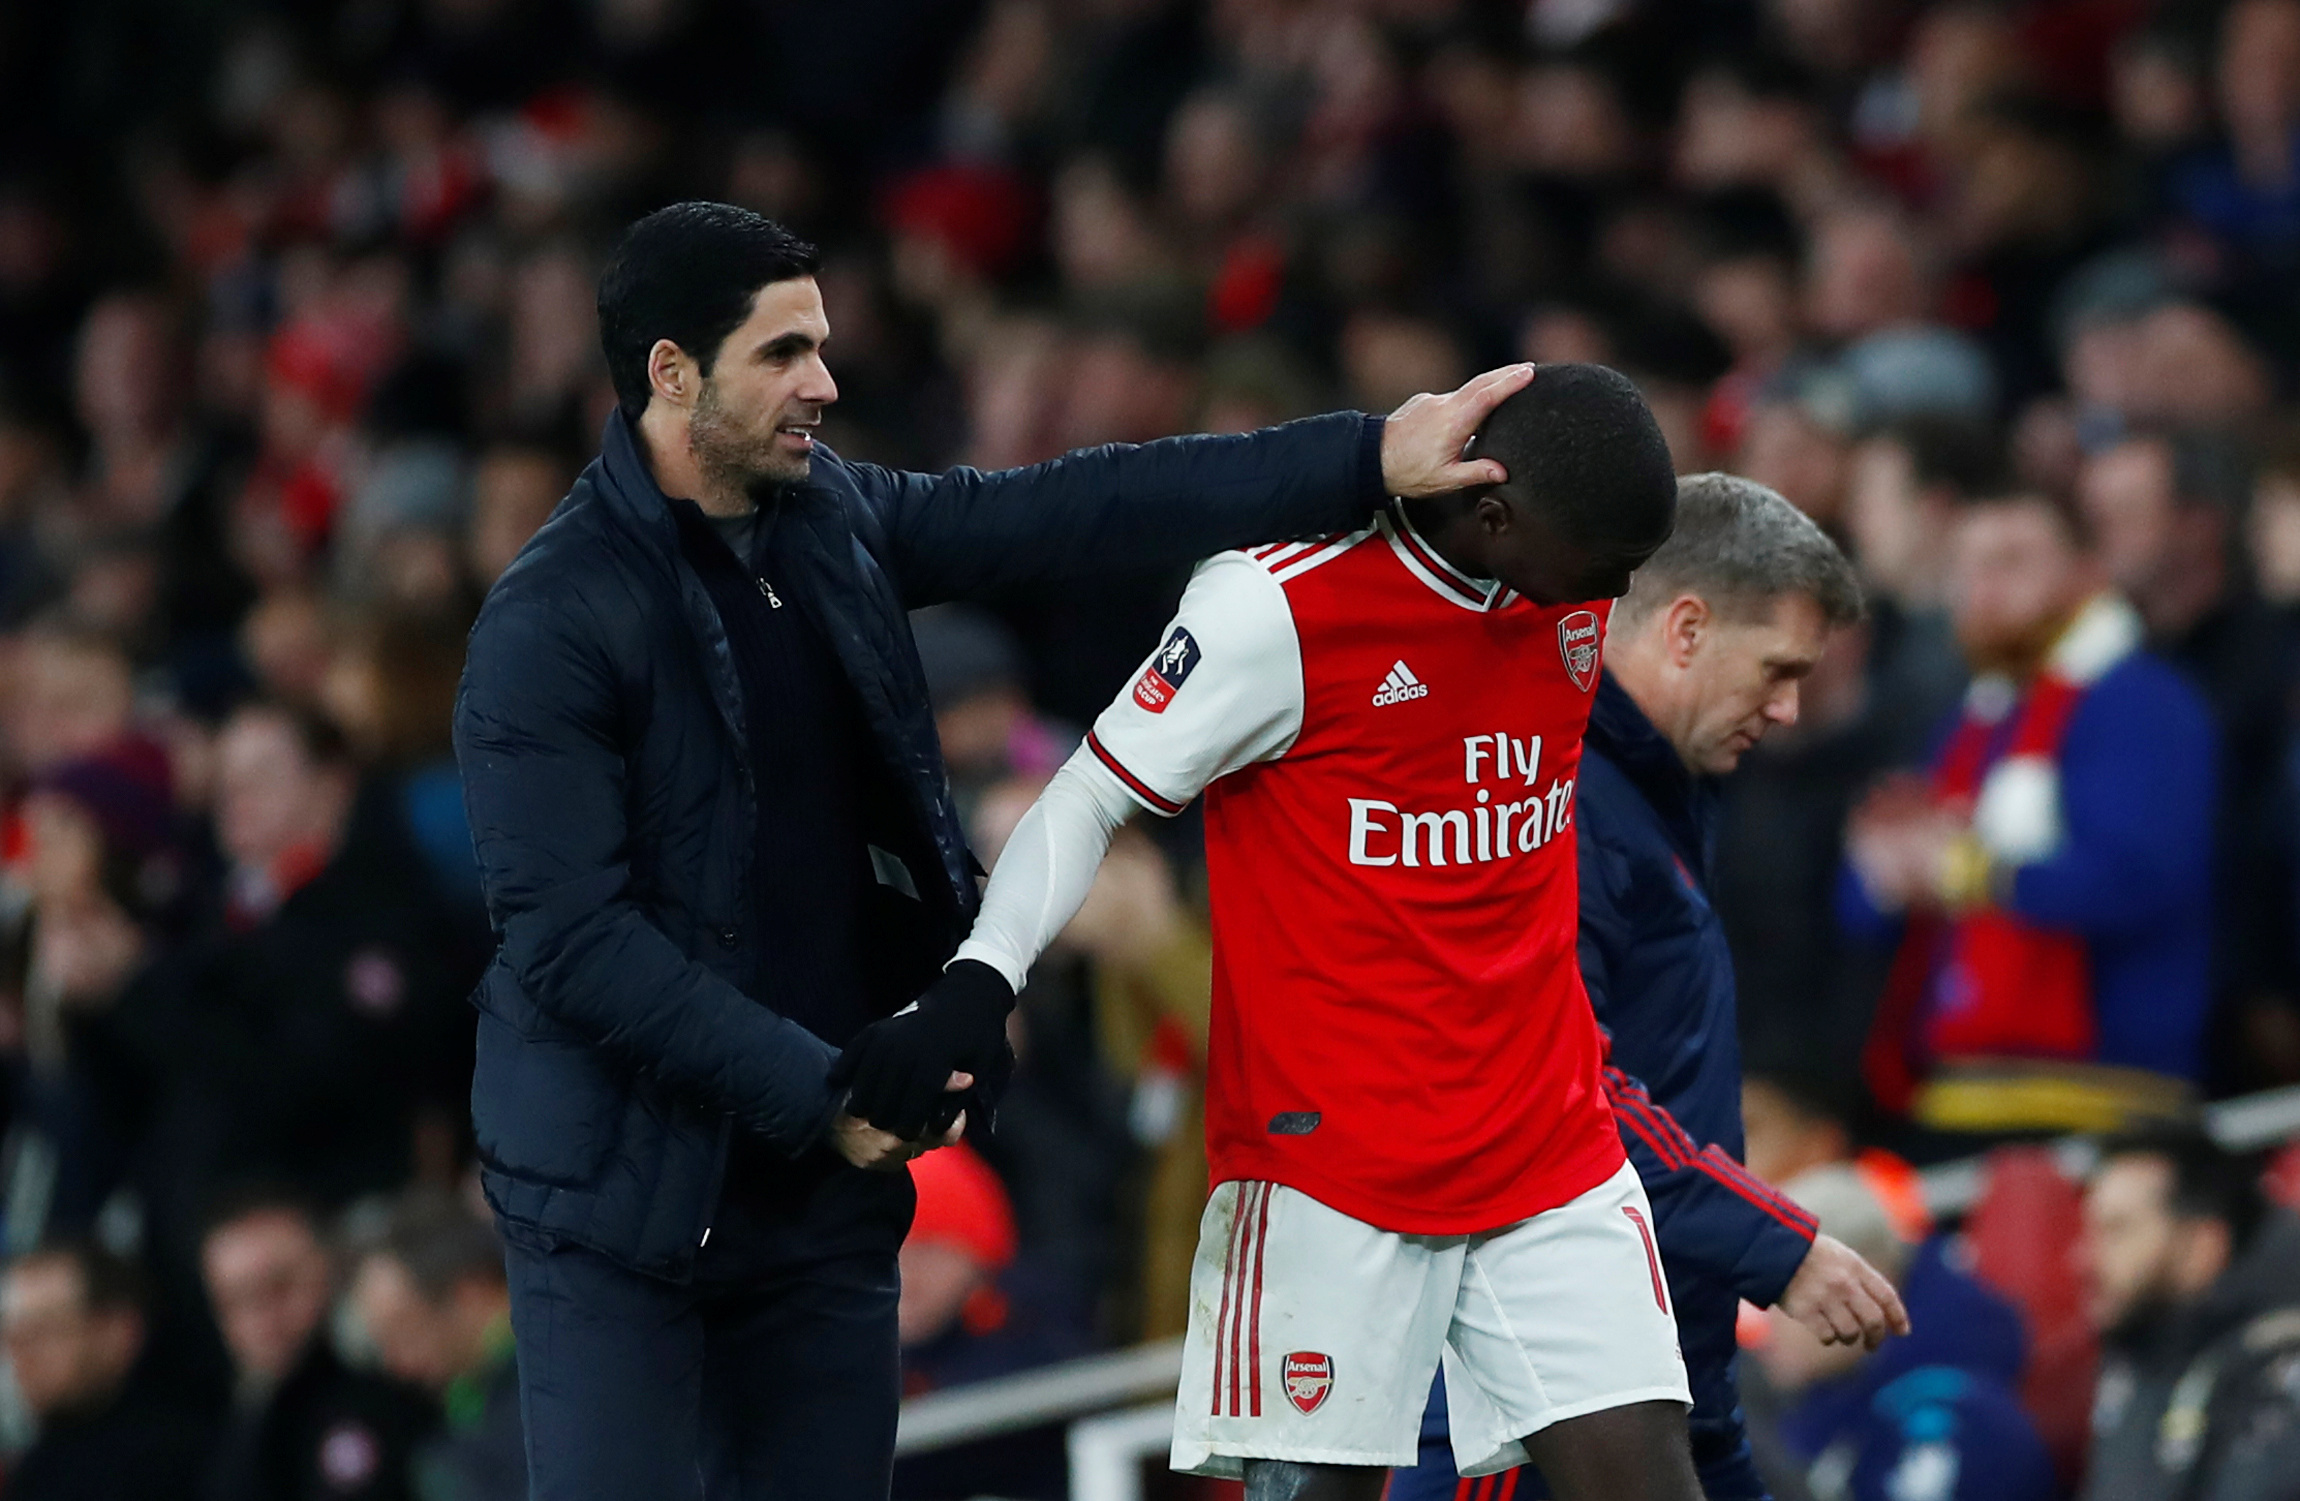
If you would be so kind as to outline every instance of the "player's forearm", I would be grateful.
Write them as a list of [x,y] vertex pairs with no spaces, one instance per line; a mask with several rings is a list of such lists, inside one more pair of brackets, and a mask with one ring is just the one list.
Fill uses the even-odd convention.
[[1020,821],[1002,850],[975,926],[952,960],[972,959],[995,968],[1019,992],[1032,965],[1082,907],[1113,836],[1137,806],[1121,785],[1082,748],[1059,771]]

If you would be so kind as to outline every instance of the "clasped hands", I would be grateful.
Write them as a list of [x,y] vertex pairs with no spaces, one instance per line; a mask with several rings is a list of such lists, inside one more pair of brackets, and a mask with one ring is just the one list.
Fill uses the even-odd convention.
[[1011,1077],[1014,1059],[1006,1034],[1006,1019],[1016,999],[1009,983],[994,969],[971,959],[953,963],[912,1007],[864,1027],[831,1066],[829,1084],[845,1096],[831,1126],[830,1144],[848,1163],[871,1170],[896,1171],[924,1152],[956,1143],[963,1135],[970,1111],[980,1116],[994,1108]]

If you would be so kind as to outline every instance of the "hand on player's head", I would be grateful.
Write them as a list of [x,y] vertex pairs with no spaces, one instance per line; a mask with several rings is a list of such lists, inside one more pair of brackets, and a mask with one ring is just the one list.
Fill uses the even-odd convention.
[[1509,366],[1486,372],[1448,394],[1416,394],[1390,415],[1383,430],[1381,455],[1385,492],[1406,499],[1424,499],[1505,481],[1509,474],[1504,464],[1491,458],[1471,458],[1463,450],[1496,407],[1536,379],[1533,365]]

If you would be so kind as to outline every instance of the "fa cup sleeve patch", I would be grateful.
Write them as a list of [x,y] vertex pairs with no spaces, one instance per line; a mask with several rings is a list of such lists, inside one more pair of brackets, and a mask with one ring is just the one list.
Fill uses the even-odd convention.
[[1201,657],[1200,649],[1187,629],[1176,625],[1134,685],[1132,695],[1138,705],[1150,713],[1162,713],[1195,668]]

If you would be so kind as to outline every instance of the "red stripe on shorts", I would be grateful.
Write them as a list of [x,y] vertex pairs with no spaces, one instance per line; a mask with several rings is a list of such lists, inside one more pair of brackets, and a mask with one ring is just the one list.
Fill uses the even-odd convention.
[[1222,1379],[1224,1368],[1224,1336],[1231,1317],[1233,1290],[1249,1185],[1240,1183],[1234,1204],[1232,1231],[1225,1266],[1221,1304],[1213,1339],[1214,1360],[1212,1413],[1217,1416],[1222,1414]]
[[1251,1416],[1261,1417],[1259,1327],[1270,1200],[1274,1192],[1274,1185],[1265,1183],[1260,1201],[1255,1241],[1251,1323],[1249,1340],[1250,1404]]
[[1653,1291],[1657,1306],[1665,1315],[1669,1313],[1664,1276],[1653,1237],[1645,1217],[1635,1206],[1624,1205],[1621,1211],[1635,1226],[1642,1240],[1648,1261]]

